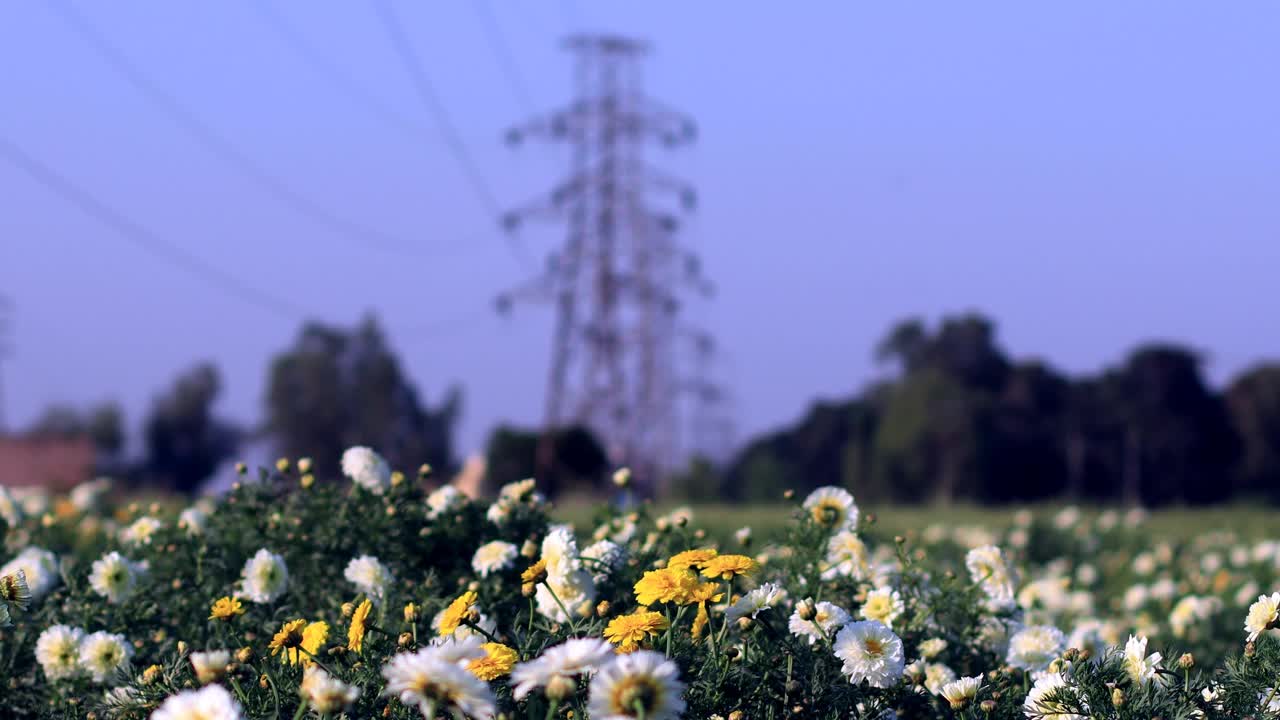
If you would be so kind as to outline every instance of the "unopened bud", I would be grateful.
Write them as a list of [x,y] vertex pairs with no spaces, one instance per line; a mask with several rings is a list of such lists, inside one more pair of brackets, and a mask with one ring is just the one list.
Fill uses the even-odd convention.
[[800,619],[807,621],[813,620],[816,614],[816,609],[812,598],[806,598],[797,605],[796,611]]
[[983,713],[987,714],[991,714],[995,710],[997,705],[995,701],[989,699],[981,702],[979,706]]
[[314,475],[310,473],[304,473],[299,480],[300,485],[303,489],[307,489],[313,486],[315,481]]
[[247,472],[247,465],[243,462],[237,462],[235,465],[235,472],[239,475],[245,475]]
[[395,487],[402,485],[405,481],[405,476],[403,472],[397,470],[392,472],[390,480],[392,486]]
[[1113,706],[1118,708],[1124,706],[1126,699],[1125,694],[1121,688],[1114,688],[1112,694],[1112,698],[1111,698]]
[[189,648],[188,644],[184,641],[179,640],[177,643],[177,649],[180,654],[186,654]]
[[428,478],[432,473],[432,467],[429,463],[424,463],[420,465],[417,471],[419,478],[424,479]]
[[535,594],[536,584],[529,582],[521,584],[521,595],[527,598],[531,597]]
[[405,647],[409,646],[412,642],[412,635],[407,632],[400,634],[397,642],[399,647]]
[[299,472],[306,474],[311,472],[313,467],[313,460],[309,457],[304,457],[299,459],[297,465]]
[[614,471],[612,478],[614,485],[620,488],[627,488],[631,483],[632,478],[631,469],[624,467]]
[[601,600],[596,606],[596,614],[600,617],[605,617],[610,609],[610,604],[608,600]]
[[783,496],[784,499],[789,500],[793,499],[795,495],[795,491],[789,488],[784,491]]
[[1190,653],[1184,653],[1178,658],[1177,663],[1178,667],[1184,670],[1192,668],[1195,664],[1194,656]]
[[404,606],[403,613],[403,618],[406,623],[410,623],[414,622],[418,619],[419,613],[418,607],[413,603],[409,603]]
[[282,473],[288,472],[291,464],[289,459],[285,457],[282,457],[276,460],[275,466],[278,471]]
[[344,602],[340,608],[341,615],[343,618],[347,618],[351,617],[356,609],[354,603],[350,602]]
[[266,674],[262,674],[259,678],[258,683],[259,687],[264,690],[270,688],[269,679]]
[[162,672],[161,666],[153,664],[147,667],[142,674],[142,683],[145,685],[149,685],[157,681]]
[[236,654],[237,661],[243,664],[249,663],[254,658],[254,650],[250,647],[246,646],[239,649]]
[[520,550],[520,554],[524,557],[530,559],[537,557],[540,551],[539,545],[530,539],[526,539]]

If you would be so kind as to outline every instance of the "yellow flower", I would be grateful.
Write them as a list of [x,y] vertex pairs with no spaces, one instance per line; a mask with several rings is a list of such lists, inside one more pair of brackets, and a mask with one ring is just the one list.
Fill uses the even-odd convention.
[[697,584],[696,578],[684,569],[668,568],[646,572],[640,580],[635,583],[634,590],[638,601],[641,605],[648,606],[658,602],[674,602],[686,605],[686,598]]
[[473,591],[467,591],[450,603],[442,615],[439,630],[439,635],[444,636],[452,635],[462,623],[465,617],[479,596]]
[[540,559],[523,572],[521,578],[523,583],[538,583],[545,579],[546,575],[546,559]]
[[239,615],[243,615],[245,611],[240,601],[229,596],[225,596],[216,600],[212,605],[210,619],[216,619],[229,622]]
[[366,598],[357,608],[352,615],[348,633],[348,649],[357,653],[361,651],[367,628],[367,618],[372,607],[371,601]]
[[610,642],[619,646],[618,653],[628,653],[638,649],[640,643],[644,641],[648,636],[656,634],[669,627],[669,622],[662,614],[654,611],[641,610],[634,613],[617,617],[612,620],[605,629],[603,635]]
[[721,555],[711,559],[702,567],[701,575],[710,578],[719,578],[727,580],[734,576],[745,575],[755,572],[759,567],[757,562],[751,558],[743,555]]
[[709,548],[688,550],[678,553],[670,558],[667,563],[668,568],[676,569],[701,568],[710,560],[718,555],[718,552],[714,549]]
[[706,626],[709,622],[709,615],[705,603],[699,603],[698,610],[692,625],[692,636],[695,640],[700,638]]
[[418,617],[418,607],[413,603],[411,602],[406,604],[403,610],[403,618],[406,623],[410,623],[416,621]]
[[307,667],[314,662],[311,656],[315,655],[328,636],[328,624],[322,621],[315,622],[308,624],[306,620],[300,619],[286,622],[273,638],[269,646],[273,656],[283,651],[282,661],[292,665],[302,664]]
[[516,651],[509,647],[500,643],[489,642],[481,645],[487,656],[470,661],[466,669],[481,680],[490,681],[509,674],[518,658]]

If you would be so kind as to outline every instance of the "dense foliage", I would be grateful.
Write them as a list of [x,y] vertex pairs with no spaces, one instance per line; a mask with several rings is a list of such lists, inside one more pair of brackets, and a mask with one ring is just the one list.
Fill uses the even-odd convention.
[[730,538],[708,538],[687,510],[655,517],[645,508],[601,507],[596,526],[580,535],[549,520],[547,503],[530,481],[511,484],[491,504],[468,500],[449,485],[427,492],[425,479],[405,479],[371,451],[354,447],[342,457],[350,482],[317,482],[305,460],[242,481],[228,496],[171,514],[158,507],[108,507],[105,482],[80,486],[67,498],[0,496],[7,564],[0,568],[0,694],[8,718],[186,718],[365,717],[661,718],[1259,718],[1280,716],[1279,594],[1280,542],[1215,533],[1179,545],[1153,541],[1142,532],[1142,513],[1085,518],[1072,508],[1045,519],[1022,514],[1007,532],[939,524],[914,537],[875,542],[874,522],[843,489],[820,488],[796,505],[786,537],[762,543],[746,527]]

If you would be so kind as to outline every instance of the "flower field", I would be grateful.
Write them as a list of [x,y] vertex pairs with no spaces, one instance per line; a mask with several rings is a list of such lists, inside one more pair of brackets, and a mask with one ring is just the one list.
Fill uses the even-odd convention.
[[0,488],[4,536],[0,582],[0,716],[7,718],[532,718],[761,720],[771,718],[1280,718],[1280,541],[1221,529],[1165,540],[1148,532],[1143,512],[1021,514],[1006,528],[937,523],[897,538],[878,533],[873,515],[842,488],[826,488],[781,502],[791,520],[776,532],[704,532],[692,511],[603,506],[577,528],[557,523],[531,480],[506,486],[494,502],[475,501],[422,473],[406,478],[369,449],[352,447],[343,457],[344,478],[315,480],[305,459],[243,477],[229,495],[175,512],[158,506],[111,506],[108,482],[86,483],[65,497],[16,497]]

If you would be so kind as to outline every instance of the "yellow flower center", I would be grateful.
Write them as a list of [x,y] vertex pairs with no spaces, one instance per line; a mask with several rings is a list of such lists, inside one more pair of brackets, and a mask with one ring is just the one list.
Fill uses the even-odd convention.
[[611,710],[616,713],[630,716],[634,716],[637,711],[637,706],[642,709],[645,715],[653,713],[660,705],[663,698],[663,689],[653,678],[645,676],[624,678],[613,690],[611,698]]
[[877,638],[869,637],[864,639],[863,643],[865,651],[869,655],[878,657],[883,654],[884,648],[883,643]]

